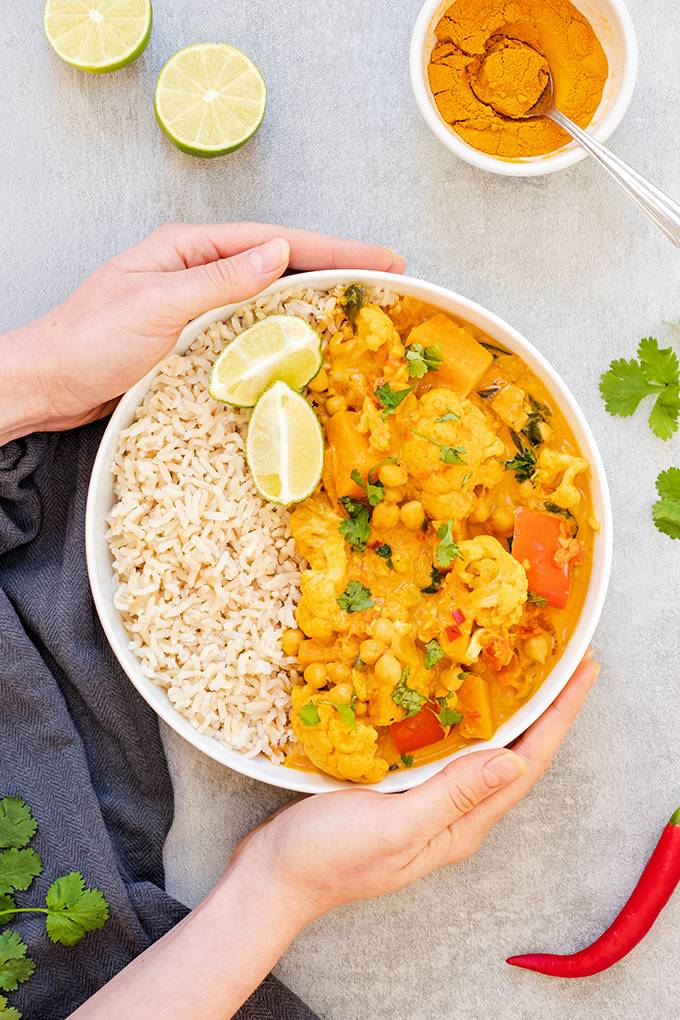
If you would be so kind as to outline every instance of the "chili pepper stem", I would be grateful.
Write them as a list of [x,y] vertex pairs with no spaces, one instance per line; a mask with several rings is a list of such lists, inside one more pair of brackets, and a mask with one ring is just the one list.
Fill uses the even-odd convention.
[[671,817],[668,824],[675,826],[680,826],[680,807],[678,807]]

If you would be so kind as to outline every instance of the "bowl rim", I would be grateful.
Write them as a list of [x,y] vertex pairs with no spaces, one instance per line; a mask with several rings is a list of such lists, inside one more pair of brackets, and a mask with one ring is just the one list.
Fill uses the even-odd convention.
[[[409,57],[409,71],[412,90],[421,115],[432,132],[448,149],[465,161],[479,169],[504,176],[527,177],[551,174],[574,165],[587,157],[588,153],[574,142],[554,153],[515,161],[500,159],[474,148],[444,124],[433,103],[423,59],[426,35],[438,8],[446,6],[445,0],[425,0],[417,16],[411,38]],[[614,103],[608,113],[595,128],[590,129],[591,136],[604,143],[618,127],[630,106],[638,75],[639,52],[634,22],[623,0],[604,0],[611,7],[624,43],[624,55],[623,68]]]
[[[612,506],[603,461],[586,417],[562,378],[539,351],[515,329],[485,307],[442,286],[411,277],[368,270],[320,270],[284,277],[250,300],[210,310],[186,325],[173,351],[182,353],[202,331],[258,298],[294,287],[312,287],[322,290],[357,282],[370,286],[384,287],[402,295],[411,293],[486,330],[495,339],[520,355],[546,384],[562,410],[591,465],[591,488],[600,524],[586,599],[574,632],[557,663],[532,698],[503,723],[490,740],[477,742],[437,761],[389,774],[378,784],[362,787],[388,793],[411,789],[442,770],[452,760],[474,751],[507,746],[535,722],[558,696],[590,644],[603,608],[611,571],[613,544]],[[85,526],[86,559],[90,585],[99,620],[116,659],[142,698],[170,728],[206,755],[248,777],[294,792],[315,793],[357,787],[318,773],[301,771],[272,763],[261,754],[253,758],[227,748],[216,738],[199,733],[170,702],[165,690],[146,678],[129,646],[120,615],[113,605],[114,581],[106,533],[106,517],[113,501],[113,478],[111,468],[120,432],[131,422],[136,409],[157,372],[158,364],[122,397],[108,423],[97,452],[88,489]]]

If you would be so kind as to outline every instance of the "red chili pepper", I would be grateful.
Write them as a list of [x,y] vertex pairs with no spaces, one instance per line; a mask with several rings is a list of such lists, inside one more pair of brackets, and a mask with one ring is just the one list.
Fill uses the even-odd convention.
[[462,610],[458,609],[454,609],[451,614],[456,624],[462,624],[466,618]]
[[461,632],[460,628],[456,625],[450,625],[445,628],[445,632],[446,636],[449,641],[453,641],[461,636]]
[[572,955],[532,954],[507,958],[508,964],[552,976],[574,978],[590,976],[607,969],[627,955],[648,932],[680,881],[680,807],[670,819],[637,885],[626,904],[608,929],[591,945]]

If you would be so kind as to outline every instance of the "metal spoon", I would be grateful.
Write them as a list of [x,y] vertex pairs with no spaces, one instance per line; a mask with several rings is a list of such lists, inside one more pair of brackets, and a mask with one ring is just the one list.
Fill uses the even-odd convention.
[[517,120],[532,119],[545,116],[561,127],[591,155],[613,178],[655,224],[676,246],[680,247],[680,206],[629,166],[606,147],[581,128],[557,108],[554,103],[554,86],[552,76],[548,70],[548,81],[539,99],[526,114],[511,118]]

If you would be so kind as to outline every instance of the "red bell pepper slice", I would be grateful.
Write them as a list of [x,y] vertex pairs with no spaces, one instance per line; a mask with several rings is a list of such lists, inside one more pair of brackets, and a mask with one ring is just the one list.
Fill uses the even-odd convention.
[[527,574],[529,589],[547,600],[550,605],[556,608],[564,608],[567,604],[571,581],[571,562],[557,564],[554,557],[560,548],[559,540],[563,535],[561,519],[553,514],[521,508],[516,511],[512,554],[521,563],[529,563]]
[[414,751],[443,739],[445,732],[435,715],[433,708],[425,707],[415,715],[391,724],[391,735],[398,752],[402,754]]

